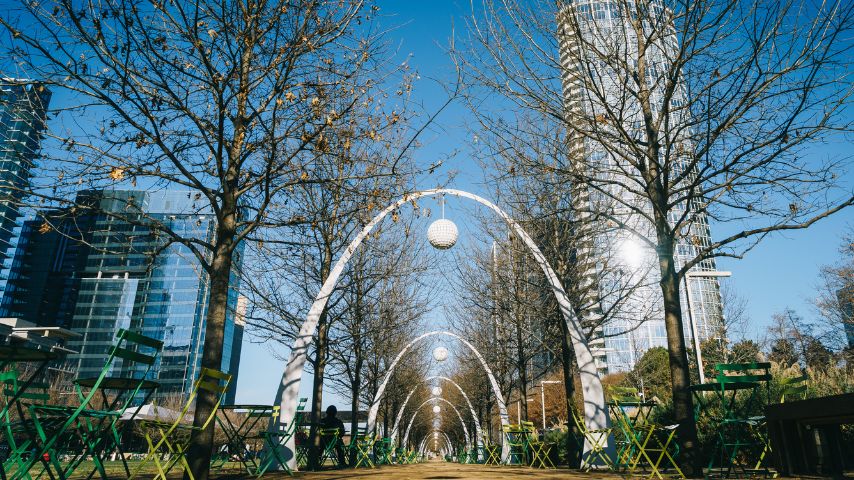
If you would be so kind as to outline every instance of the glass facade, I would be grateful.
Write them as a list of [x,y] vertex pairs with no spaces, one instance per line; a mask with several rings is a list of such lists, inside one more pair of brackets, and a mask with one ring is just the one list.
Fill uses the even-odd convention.
[[[72,358],[77,361],[78,378],[97,376],[103,366],[107,350],[119,328],[127,328],[164,341],[163,351],[152,377],[161,384],[156,396],[188,395],[201,367],[209,289],[208,278],[194,253],[183,244],[168,244],[166,236],[152,230],[144,223],[154,220],[182,237],[211,241],[215,226],[213,215],[196,194],[185,192],[100,191],[100,207],[88,233],[91,244],[81,271],[71,327],[83,337],[68,346],[81,352]],[[230,292],[221,369],[233,373],[235,386],[241,345],[239,340],[235,341],[235,311],[237,306],[238,276],[234,273]],[[132,375],[118,363],[114,374]],[[233,401],[234,392],[232,388],[226,401]]]
[[[590,272],[598,278],[600,311],[609,313],[602,331],[604,342],[602,372],[628,371],[648,348],[667,345],[659,280],[660,276],[656,253],[641,239],[655,239],[656,235],[648,218],[652,217],[651,206],[637,194],[645,189],[644,181],[629,174],[635,171],[627,162],[628,147],[607,146],[588,138],[575,138],[571,147],[600,184],[589,188],[579,186],[577,196],[585,204],[579,209],[607,213],[615,227],[596,228],[588,256],[603,259]],[[621,130],[644,139],[641,106],[627,89],[638,63],[632,58],[638,50],[635,30],[629,24],[638,24],[633,3],[596,0],[574,0],[562,9],[559,22],[564,99],[569,115],[582,114],[600,124],[599,129],[608,130],[608,118],[619,112]],[[702,276],[702,272],[715,272],[714,260],[705,260],[691,269],[692,276],[680,285],[686,339],[693,348],[692,321],[700,340],[720,335],[724,321],[718,278]],[[708,246],[711,240],[709,225],[704,214],[692,211],[691,206],[682,204],[672,210],[670,220],[674,223],[686,214],[690,221],[677,242],[675,256],[678,269],[696,256],[699,247]],[[676,47],[676,36],[663,35],[645,47],[651,106],[663,105],[661,75],[669,66],[668,60]],[[689,128],[677,128],[676,152],[672,154],[673,176],[683,174],[690,180],[694,174],[679,160],[692,151]],[[684,125],[691,120],[685,108],[685,92],[677,88],[668,111],[668,125]],[[642,30],[661,29],[664,10],[659,1],[636,6],[647,10]],[[626,60],[622,62],[605,61],[587,51],[594,50],[604,57]]]
[[[50,92],[44,85],[27,80],[9,79],[0,79],[0,262],[0,292],[6,292],[8,280],[11,274],[17,267],[14,254],[20,229],[18,221],[21,216],[21,202],[30,183],[31,171],[38,156],[41,138],[45,125],[46,110],[51,96]],[[0,295],[0,316],[8,316],[2,311],[10,300],[5,295]]]

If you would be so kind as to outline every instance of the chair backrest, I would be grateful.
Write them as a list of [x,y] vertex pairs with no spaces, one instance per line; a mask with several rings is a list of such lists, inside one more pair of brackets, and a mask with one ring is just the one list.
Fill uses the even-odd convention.
[[[722,388],[726,388],[726,384],[738,382],[748,382],[760,384],[764,384],[765,395],[764,402],[770,402],[770,380],[773,378],[770,372],[771,364],[768,362],[749,362],[747,363],[730,363],[716,364],[715,368],[717,372],[716,379]],[[752,402],[757,402],[762,397],[757,394],[759,389],[756,389],[750,398]]]
[[578,413],[576,408],[574,406],[571,410],[571,414],[573,422],[578,430],[581,434],[585,435],[589,433],[589,431],[585,422],[582,418]]
[[613,385],[608,388],[608,391],[611,401],[618,403],[641,403],[643,400],[637,388],[633,387],[617,386]]
[[780,403],[784,403],[788,399],[802,400],[806,398],[807,392],[807,383],[808,377],[805,373],[796,377],[786,377],[780,380],[781,390]]
[[716,378],[719,383],[736,382],[747,382],[762,383],[770,381],[772,377],[770,373],[771,364],[767,362],[750,362],[748,363],[728,363],[716,364],[715,368],[717,372]]
[[232,375],[216,370],[206,368],[202,368],[199,377],[194,384],[194,387],[178,416],[171,420],[172,424],[163,434],[161,439],[154,448],[156,450],[160,447],[163,441],[167,440],[179,425],[183,423],[191,408],[195,403],[200,391],[206,391],[216,395],[217,400],[209,415],[205,420],[201,428],[205,429],[211,421],[215,418],[220,405],[231,379]]
[[[107,358],[98,377],[91,381],[85,382],[90,394],[84,395],[78,388],[81,404],[87,405],[101,385],[105,378],[120,376],[127,378],[138,378],[141,382],[128,398],[133,399],[142,383],[154,366],[162,348],[163,342],[125,329],[119,329],[115,337],[114,344],[107,351]],[[119,371],[119,375],[113,375],[113,371]]]
[[221,371],[202,367],[199,377],[195,383],[194,389],[188,402],[189,406],[194,397],[198,396],[198,391],[205,391],[214,394],[217,400],[216,403],[209,416],[204,423],[202,429],[206,428],[209,422],[214,418],[219,407],[224,397],[233,375]]
[[21,402],[24,401],[29,404],[45,404],[49,399],[48,384],[40,382],[30,382],[28,385],[20,380],[18,370],[11,369],[0,373],[0,384],[2,384],[2,391],[4,403],[0,412],[0,422],[5,421],[9,421],[9,416],[10,410],[16,406],[19,416],[24,415],[25,409],[21,408]]

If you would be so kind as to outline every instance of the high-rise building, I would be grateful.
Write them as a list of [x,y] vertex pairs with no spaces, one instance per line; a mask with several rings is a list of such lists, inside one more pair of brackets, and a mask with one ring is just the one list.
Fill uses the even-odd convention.
[[[31,171],[40,152],[40,142],[45,125],[46,112],[52,93],[41,83],[25,80],[2,78],[0,82],[0,263],[0,299],[7,288],[7,283],[10,273],[14,268],[13,256],[20,226],[18,221],[21,216],[21,203],[30,184]],[[4,303],[0,302],[0,316],[8,316],[3,313]]]
[[[156,397],[188,394],[200,371],[209,293],[209,280],[198,259],[188,247],[179,243],[168,243],[168,237],[144,225],[155,221],[183,238],[213,241],[215,224],[211,209],[197,193],[182,191],[136,191],[100,190],[79,192],[76,208],[41,212],[39,219],[26,222],[18,251],[21,275],[13,281],[16,289],[10,304],[14,315],[38,324],[59,323],[82,335],[68,343],[70,348],[80,353],[69,358],[79,378],[98,376],[104,363],[107,350],[119,328],[131,329],[164,342],[162,354],[151,376],[161,384]],[[242,325],[235,325],[238,302],[239,275],[233,274],[231,284],[221,368],[232,373],[236,385],[242,338]],[[233,401],[235,391],[230,388],[226,401]],[[52,229],[39,229],[44,222],[50,222]],[[129,375],[134,372],[117,371],[113,374]],[[239,269],[239,251],[235,262]]]
[[[637,211],[652,212],[640,195],[625,186],[635,185],[640,190],[642,183],[631,178],[632,167],[625,164],[626,149],[591,138],[573,134],[570,139],[570,153],[576,161],[575,167],[596,178],[597,187],[574,185],[572,198],[582,231],[589,234],[578,246],[578,263],[587,266],[583,281],[598,282],[599,288],[588,289],[587,308],[581,318],[605,325],[594,336],[603,336],[604,347],[594,351],[602,373],[630,370],[647,348],[667,345],[657,256],[637,235],[655,239],[653,228]],[[568,118],[594,119],[604,130],[617,128],[607,124],[609,118],[621,117],[620,131],[638,131],[638,138],[642,138],[643,119],[640,104],[629,90],[630,82],[626,76],[637,64],[638,41],[631,24],[645,15],[655,26],[643,24],[645,30],[664,29],[665,9],[656,1],[642,7],[626,0],[571,0],[564,5],[558,16],[563,95]],[[693,346],[693,331],[700,340],[718,336],[723,325],[722,303],[717,278],[703,275],[716,270],[714,260],[704,260],[691,269],[692,275],[681,286],[686,338]],[[710,229],[705,215],[693,211],[690,226],[676,245],[677,270],[696,255],[699,248],[710,244]],[[647,73],[653,78],[669,66],[668,59],[677,46],[675,34],[660,36],[646,47]],[[654,82],[650,87],[650,103],[654,108],[662,103],[662,86]],[[674,108],[670,116],[671,123],[684,125],[688,119],[684,109]],[[684,128],[677,144],[687,153],[690,149],[690,140]],[[677,88],[672,105],[684,105],[685,93]],[[683,205],[674,211],[674,217],[689,210],[691,206]],[[594,212],[605,212],[614,222],[599,219]],[[638,15],[634,8],[650,9]]]

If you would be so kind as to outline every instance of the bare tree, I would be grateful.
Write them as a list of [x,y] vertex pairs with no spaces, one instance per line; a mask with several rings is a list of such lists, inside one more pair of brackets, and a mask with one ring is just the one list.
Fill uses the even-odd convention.
[[[330,345],[331,367],[329,378],[333,387],[350,396],[353,414],[359,411],[366,383],[366,364],[372,356],[395,354],[417,335],[424,316],[428,311],[428,299],[433,289],[419,280],[428,263],[414,236],[408,234],[409,226],[401,226],[398,232],[385,232],[376,240],[381,245],[370,245],[353,257],[348,277],[352,278],[344,297],[347,307],[345,314],[333,327],[334,342]],[[422,349],[417,349],[410,360],[399,366],[384,395],[383,426],[389,428],[386,410],[391,403],[395,415],[410,387],[417,382],[410,377],[422,375],[425,368],[416,360]],[[355,416],[351,428],[355,431],[357,424]],[[407,378],[402,383],[399,378]],[[369,403],[373,398],[370,393]]]
[[[107,0],[99,2],[48,1],[19,3],[3,11],[0,21],[7,38],[3,43],[9,68],[3,75],[37,79],[64,99],[46,135],[52,140],[35,186],[26,192],[41,203],[69,206],[74,190],[139,184],[147,188],[180,186],[197,192],[216,218],[215,236],[210,240],[188,237],[148,218],[139,221],[192,251],[211,280],[202,366],[219,370],[229,285],[234,256],[239,244],[266,228],[301,224],[308,216],[285,208],[290,191],[296,186],[325,183],[328,171],[314,171],[316,157],[324,155],[333,142],[342,146],[362,137],[378,141],[378,126],[370,121],[349,126],[340,122],[353,107],[372,100],[370,75],[384,59],[377,57],[379,44],[373,20],[374,10],[358,0],[330,3],[315,0],[243,2],[132,0]],[[191,444],[189,459],[195,479],[207,479],[213,434],[212,422]],[[212,393],[203,393],[196,407],[196,425],[201,427],[216,401]]]
[[[650,264],[657,267],[668,343],[675,412],[683,454],[691,476],[701,474],[692,408],[679,286],[685,274],[692,268],[713,269],[713,258],[724,256],[739,258],[775,231],[804,228],[854,203],[850,188],[840,181],[848,166],[846,159],[809,156],[809,147],[850,132],[850,116],[845,115],[852,94],[850,42],[854,8],[849,2],[833,1],[819,3],[710,0],[689,3],[663,0],[559,3],[486,0],[472,18],[470,31],[475,52],[457,56],[474,88],[507,100],[514,108],[531,109],[561,120],[574,153],[567,172],[589,197],[574,207],[598,220],[612,222],[651,253]],[[727,225],[724,237],[711,238],[708,227],[708,221]],[[519,164],[516,169],[544,168],[540,164]]]

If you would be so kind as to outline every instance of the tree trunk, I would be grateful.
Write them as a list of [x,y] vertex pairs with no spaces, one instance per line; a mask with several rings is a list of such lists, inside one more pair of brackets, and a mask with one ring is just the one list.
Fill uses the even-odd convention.
[[323,394],[323,381],[325,368],[327,360],[328,338],[328,330],[327,315],[325,311],[321,316],[318,325],[316,345],[316,356],[314,364],[314,369],[312,393],[312,407],[310,416],[309,451],[309,469],[315,470],[319,467],[318,461],[320,456],[321,442],[317,426],[319,422],[322,408]]
[[577,451],[575,437],[577,428],[573,419],[574,403],[574,371],[575,373],[574,352],[571,336],[565,320],[562,316],[558,319],[561,327],[561,350],[563,369],[563,380],[566,398],[565,403],[567,423],[568,428],[566,442],[566,458],[571,468],[575,467],[574,462]]
[[523,421],[528,420],[527,397],[527,363],[525,357],[522,328],[521,327],[521,320],[517,319],[516,329],[517,351],[517,365],[519,373],[520,409],[520,415]]
[[[211,263],[209,275],[210,289],[207,314],[205,322],[205,333],[201,367],[221,371],[224,339],[224,327],[228,305],[228,294],[232,267],[233,245],[236,232],[235,227],[235,217],[233,213],[224,215],[224,219],[216,225],[216,247]],[[215,422],[211,421],[204,430],[199,431],[191,440],[187,453],[190,470],[184,474],[184,479],[190,479],[190,471],[195,480],[207,480],[209,474],[214,438]],[[201,429],[212,414],[219,399],[215,393],[207,390],[198,390],[193,421],[194,427]]]
[[681,456],[683,460],[683,472],[688,476],[694,478],[702,477],[703,472],[699,449],[696,425],[694,417],[693,402],[690,390],[690,371],[684,334],[679,291],[679,281],[676,272],[673,247],[674,239],[665,220],[661,219],[662,226],[657,227],[658,247],[658,256],[661,276],[660,285],[662,289],[669,356],[669,362],[672,386],[674,415],[676,421],[679,425],[677,432],[681,446]]
[[[354,381],[352,388],[351,410],[352,414],[350,430],[350,439],[351,445],[355,440],[358,430],[359,399],[361,382],[361,373],[362,363],[360,349],[356,348],[355,354],[356,358]],[[349,462],[351,466],[355,465],[356,457],[356,451],[350,448]]]

